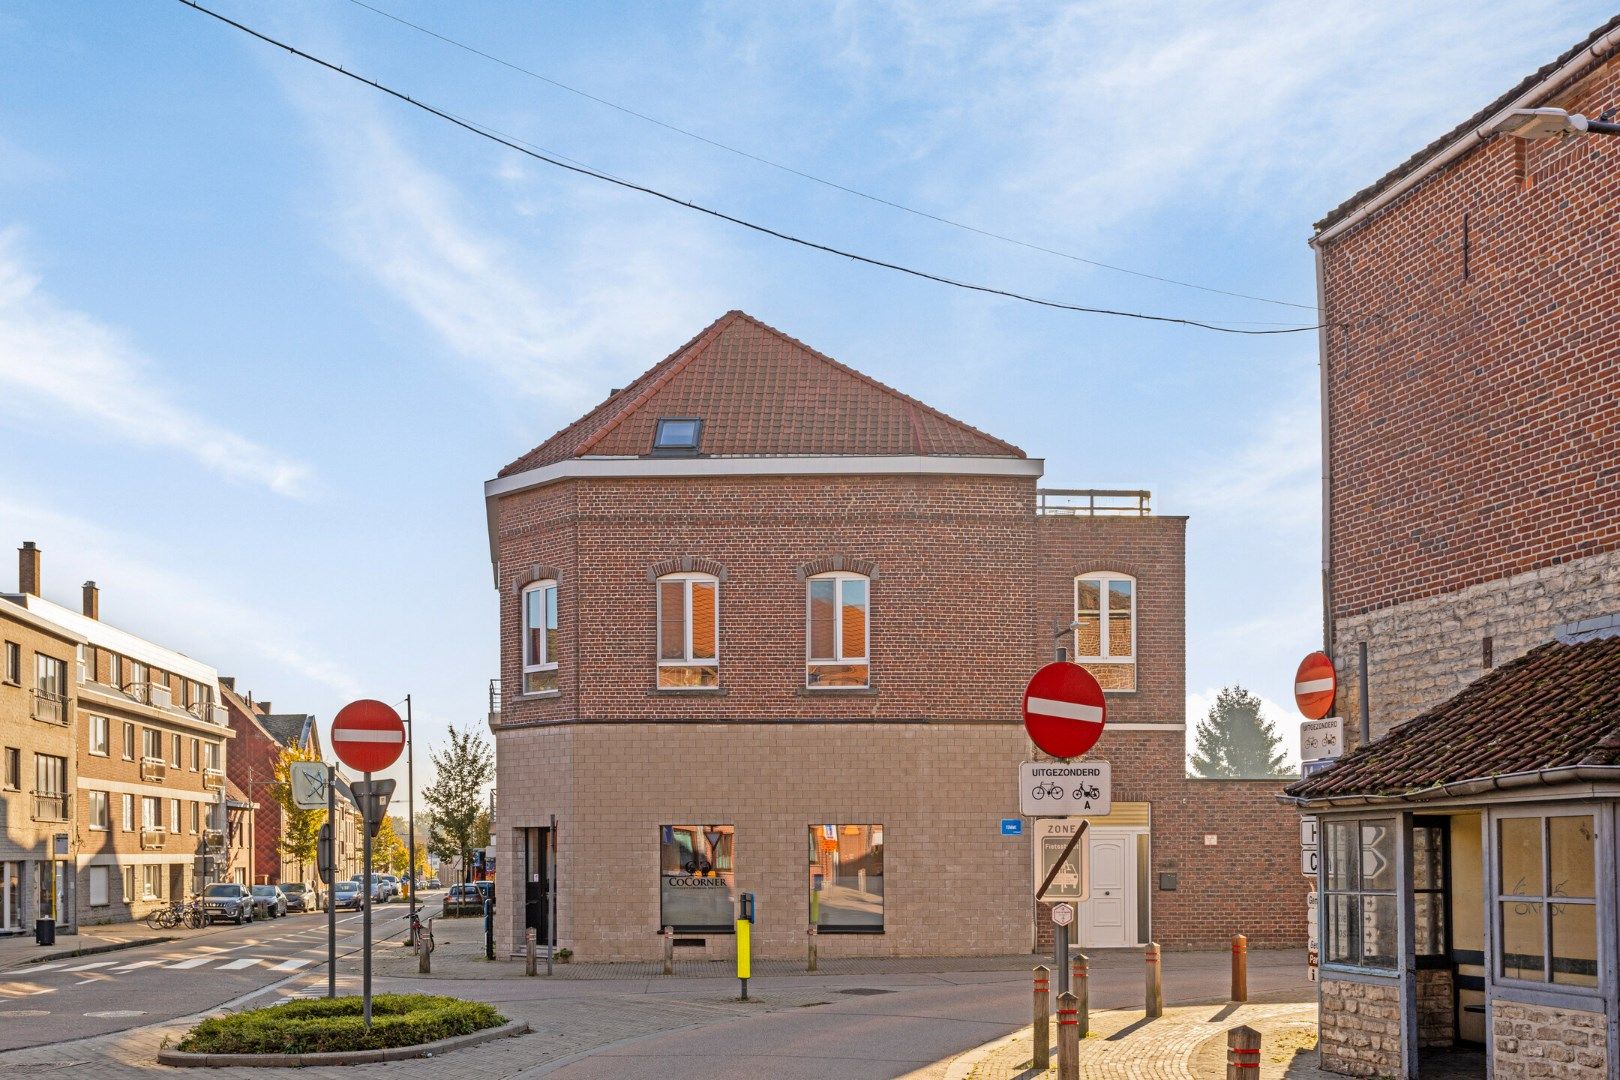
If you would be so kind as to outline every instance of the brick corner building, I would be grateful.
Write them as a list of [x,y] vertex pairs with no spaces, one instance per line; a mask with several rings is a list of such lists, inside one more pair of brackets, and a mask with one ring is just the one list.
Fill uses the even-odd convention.
[[1001,836],[999,819],[1018,817],[1017,764],[1033,754],[1018,717],[1025,681],[1061,647],[1109,689],[1110,727],[1094,756],[1113,763],[1113,814],[1091,821],[1092,899],[1080,906],[1079,939],[1090,947],[1135,946],[1153,936],[1172,947],[1211,946],[1244,931],[1259,944],[1302,944],[1304,897],[1290,817],[1274,800],[1280,784],[1188,781],[1184,764],[1184,519],[1151,514],[1146,493],[1039,490],[1042,461],[890,388],[735,310],[490,480],[485,489],[494,580],[500,596],[501,692],[491,704],[498,763],[498,943],[510,951],[530,927],[590,960],[646,960],[661,954],[663,926],[691,956],[729,957],[734,895],[752,891],[759,903],[754,948],[763,957],[801,956],[812,926],[825,956],[1027,952],[1044,932],[1033,902],[1033,836]]

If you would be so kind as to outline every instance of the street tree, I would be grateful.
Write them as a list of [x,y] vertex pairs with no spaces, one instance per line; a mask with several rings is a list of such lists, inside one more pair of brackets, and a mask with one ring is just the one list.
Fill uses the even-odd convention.
[[485,792],[494,777],[495,764],[493,752],[485,741],[471,728],[461,731],[452,726],[449,731],[449,746],[430,755],[436,775],[435,782],[423,791],[423,798],[431,814],[428,848],[437,858],[458,860],[464,880],[470,869],[473,851],[487,845],[489,831]]
[[1196,747],[1191,759],[1192,770],[1198,777],[1228,779],[1259,779],[1291,776],[1282,748],[1282,739],[1271,722],[1262,717],[1260,699],[1240,686],[1234,685],[1221,690],[1196,731]]
[[396,828],[395,820],[391,815],[383,818],[373,841],[373,864],[380,872],[398,875],[406,869],[407,857],[407,849]]
[[294,763],[322,760],[312,747],[300,745],[289,745],[283,747],[273,769],[272,796],[282,810],[282,834],[278,844],[281,852],[307,866],[315,861],[320,830],[326,819],[326,811],[322,809],[302,809],[293,802],[290,777],[291,767]]

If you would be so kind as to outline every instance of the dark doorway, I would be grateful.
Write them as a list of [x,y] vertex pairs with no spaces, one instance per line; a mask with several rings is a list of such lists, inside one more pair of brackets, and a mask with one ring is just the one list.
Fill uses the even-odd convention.
[[526,828],[521,830],[523,842],[523,870],[525,913],[524,927],[535,929],[537,941],[543,946],[549,943],[550,884],[551,878],[550,853],[550,828]]

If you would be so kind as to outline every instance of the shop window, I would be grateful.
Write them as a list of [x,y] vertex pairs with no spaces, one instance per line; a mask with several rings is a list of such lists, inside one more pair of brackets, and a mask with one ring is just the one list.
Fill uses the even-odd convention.
[[1597,938],[1596,851],[1595,821],[1593,815],[1500,816],[1497,823],[1497,900],[1495,913],[1499,923],[1498,975],[1505,979],[1595,988],[1599,985]]
[[810,924],[818,928],[819,933],[832,934],[883,933],[884,926],[883,825],[823,824],[810,826],[808,851]]
[[1397,961],[1397,884],[1394,819],[1329,821],[1323,825],[1322,870],[1325,916],[1324,963],[1332,965],[1393,970]]
[[718,685],[717,641],[718,633],[718,579],[706,574],[676,574],[659,578],[657,582],[657,684],[660,689],[695,689],[712,688]]
[[523,626],[522,649],[522,693],[527,694],[552,693],[558,690],[558,669],[557,658],[560,647],[558,624],[558,590],[556,581],[543,581],[526,586],[521,595],[521,614]]
[[672,926],[677,933],[734,933],[734,826],[707,824],[703,825],[665,825],[661,827],[660,926]]
[[811,577],[807,583],[807,687],[812,688],[864,688],[870,685],[869,654],[870,623],[869,616],[870,579],[860,575],[838,572]]
[[1075,578],[1074,615],[1074,660],[1093,674],[1104,691],[1132,691],[1136,690],[1135,633],[1135,580],[1127,575],[1112,573],[1091,573]]

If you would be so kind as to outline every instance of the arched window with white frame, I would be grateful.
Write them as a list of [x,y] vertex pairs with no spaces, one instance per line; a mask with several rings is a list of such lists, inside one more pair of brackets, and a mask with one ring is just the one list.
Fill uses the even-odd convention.
[[554,580],[542,580],[526,586],[521,592],[522,648],[522,694],[555,693],[558,689],[558,655],[560,651],[560,640],[558,614],[558,583]]
[[1136,580],[1128,575],[1110,572],[1097,572],[1077,576],[1074,585],[1074,660],[1091,672],[1105,692],[1127,692],[1136,690]]
[[844,571],[815,575],[807,580],[807,645],[806,686],[811,689],[864,688],[870,685],[869,643],[870,637],[870,580],[862,575]]
[[712,689],[718,687],[718,578],[707,573],[675,573],[657,578],[657,685],[659,689],[678,690]]

